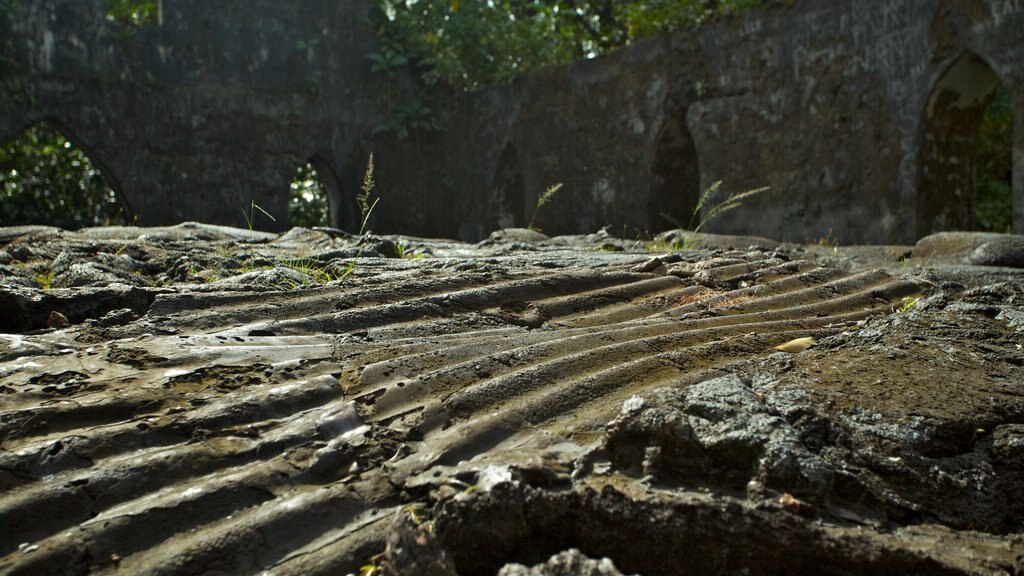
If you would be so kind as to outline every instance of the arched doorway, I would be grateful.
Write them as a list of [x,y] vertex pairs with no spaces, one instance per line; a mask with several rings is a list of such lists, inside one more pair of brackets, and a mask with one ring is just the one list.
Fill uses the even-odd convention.
[[132,213],[117,192],[117,187],[95,161],[95,156],[88,153],[69,132],[53,121],[41,121],[29,127],[16,137],[0,145],[0,225],[43,224],[73,229],[91,226],[131,223]]
[[355,210],[352,200],[343,196],[339,179],[326,160],[319,155],[315,155],[297,168],[289,190],[289,225],[306,227],[321,226],[328,226],[355,232],[358,228],[358,220],[355,215]]
[[500,229],[515,227],[521,227],[526,225],[526,196],[524,180],[518,155],[514,146],[508,143],[502,153],[492,184],[491,204],[493,208],[491,214],[495,218],[494,227]]
[[[979,230],[979,167],[983,176],[985,168],[979,161],[985,158],[984,149],[993,142],[981,142],[978,136],[987,137],[992,131],[982,129],[990,107],[996,104],[1003,86],[990,66],[974,53],[966,53],[952,63],[935,85],[924,112],[920,144],[919,176],[917,180],[916,225],[917,237],[944,230]],[[986,208],[991,204],[986,197]]]
[[684,113],[669,115],[669,119],[662,125],[656,136],[653,150],[651,170],[651,188],[648,220],[653,232],[665,229],[673,224],[687,225],[690,221],[700,196],[700,173],[695,144],[686,125]]

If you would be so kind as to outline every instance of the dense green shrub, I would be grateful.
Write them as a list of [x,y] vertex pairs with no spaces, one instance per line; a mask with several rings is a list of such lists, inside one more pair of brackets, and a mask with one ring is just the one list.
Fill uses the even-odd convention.
[[635,39],[682,29],[696,28],[715,16],[738,14],[755,6],[784,0],[562,0],[545,2],[521,0],[380,0],[377,22],[382,48],[381,53],[370,55],[377,69],[390,69],[396,66],[412,65],[427,86],[442,81],[459,90],[471,91],[490,85],[504,83],[519,75],[543,67],[597,55],[627,44]]
[[977,140],[978,144],[975,157],[977,202],[975,212],[976,224],[980,230],[1000,232],[1009,232],[1012,226],[1012,154],[1013,120],[1008,94],[1001,86],[996,92],[982,120]]
[[0,225],[12,225],[42,223],[56,225],[71,229],[87,226],[124,222],[129,212],[118,199],[105,178],[84,153],[59,132],[44,124],[37,124],[0,148]]
[[310,228],[316,226],[326,226],[328,222],[328,199],[326,189],[313,166],[308,163],[299,167],[291,184],[288,208],[288,220],[290,226],[300,226]]

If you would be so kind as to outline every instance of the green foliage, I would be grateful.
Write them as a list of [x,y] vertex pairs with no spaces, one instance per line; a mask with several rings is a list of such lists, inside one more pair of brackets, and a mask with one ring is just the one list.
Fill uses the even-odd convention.
[[107,10],[106,19],[136,26],[144,26],[158,24],[159,9],[157,0],[106,0]]
[[902,314],[909,310],[919,302],[919,298],[911,296],[906,296],[901,299],[901,304],[893,310],[898,314]]
[[15,0],[0,0],[0,16],[4,17],[9,18],[14,14],[15,8]]
[[307,163],[298,167],[295,177],[290,185],[290,194],[288,208],[288,220],[290,225],[311,228],[315,226],[325,226],[328,221],[328,201],[327,192],[316,171],[311,164]]
[[[535,0],[379,0],[373,18],[380,40],[380,50],[367,55],[372,72],[386,76],[386,88],[379,93],[387,119],[375,127],[374,133],[394,133],[400,141],[416,130],[436,130],[442,125],[429,104],[445,92],[430,92],[433,87],[445,86],[456,91],[471,91],[508,82],[521,75],[550,66],[599,55],[643,37],[697,27],[716,16],[738,14],[754,6],[769,3],[790,3],[795,0],[557,0],[545,3]],[[418,83],[401,80],[411,75]],[[701,96],[707,87],[699,83]]]
[[425,257],[424,253],[411,251],[402,241],[395,241],[395,250],[396,254],[399,259],[413,259],[411,260],[421,259]]
[[354,271],[355,263],[350,263],[345,270],[340,272],[330,267],[326,267],[320,264],[317,260],[308,257],[284,260],[280,264],[297,271],[308,277],[312,283],[325,284],[334,281],[341,281]]
[[976,182],[977,200],[975,218],[979,229],[987,231],[1002,232],[1010,231],[1012,224],[1012,155],[1013,119],[1008,94],[1001,86],[996,92],[991,103],[985,113],[979,129],[975,161],[977,178]]
[[551,65],[594,56],[627,44],[638,38],[684,29],[696,28],[715,16],[739,14],[751,7],[781,0],[557,0],[549,2],[525,0],[379,0],[378,24],[382,51],[369,56],[375,71],[384,71],[393,76],[398,68],[410,64],[427,87],[442,81],[459,90],[472,91],[490,85],[505,83],[518,76]]
[[51,288],[55,274],[52,270],[45,273],[39,273],[35,274],[34,279],[35,281],[42,289],[47,290]]
[[394,132],[400,141],[405,139],[412,130],[423,129],[430,130],[438,127],[432,111],[419,96],[410,96],[408,100],[402,103],[390,106],[389,119],[374,127],[372,134],[378,134],[384,132]]
[[0,147],[0,225],[47,224],[73,229],[90,226],[124,222],[127,211],[118,200],[102,174],[93,165],[85,154],[62,135],[45,124],[39,124],[30,128],[13,140]]

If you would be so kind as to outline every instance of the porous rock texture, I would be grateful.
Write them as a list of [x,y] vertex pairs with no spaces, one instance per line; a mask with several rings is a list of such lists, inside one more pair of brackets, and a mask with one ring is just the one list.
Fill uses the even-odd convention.
[[[1021,574],[1024,567],[1024,270],[1007,266],[978,266],[935,248],[803,246],[745,237],[688,236],[683,243],[625,241],[607,233],[553,238],[511,229],[478,244],[404,237],[353,236],[328,228],[273,234],[190,223],[164,228],[98,228],[72,232],[46,227],[0,228],[0,572],[7,574],[137,573],[158,574],[342,574],[374,571],[399,574],[862,574]],[[808,337],[816,343],[793,353],[775,347]]]

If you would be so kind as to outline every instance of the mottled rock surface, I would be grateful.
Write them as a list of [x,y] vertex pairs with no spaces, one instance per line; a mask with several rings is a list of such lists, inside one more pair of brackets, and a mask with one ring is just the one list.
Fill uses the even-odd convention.
[[791,246],[750,238],[703,235],[690,248],[618,239],[611,232],[552,238],[509,230],[477,245],[406,237],[355,237],[330,228],[271,234],[193,224],[163,228],[105,228],[71,232],[39,227],[0,230],[0,573],[297,574],[614,574],[745,573],[1016,574],[1024,569],[1024,292],[1021,269],[921,257],[913,247]]

